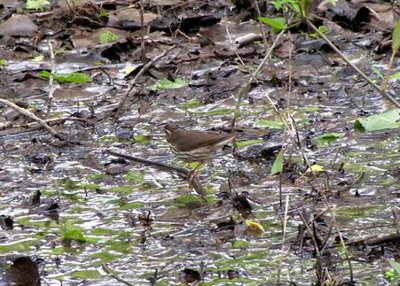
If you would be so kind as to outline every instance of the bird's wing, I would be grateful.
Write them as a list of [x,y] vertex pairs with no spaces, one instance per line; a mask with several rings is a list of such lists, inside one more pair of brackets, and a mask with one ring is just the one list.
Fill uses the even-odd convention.
[[185,151],[191,150],[197,148],[215,145],[215,147],[223,145],[227,143],[232,140],[234,136],[230,134],[224,134],[212,133],[201,131],[190,131],[190,132],[190,137],[183,133],[189,132],[185,130],[180,130],[179,133],[183,132],[182,133],[182,136],[176,136],[179,138],[175,143],[178,149]]

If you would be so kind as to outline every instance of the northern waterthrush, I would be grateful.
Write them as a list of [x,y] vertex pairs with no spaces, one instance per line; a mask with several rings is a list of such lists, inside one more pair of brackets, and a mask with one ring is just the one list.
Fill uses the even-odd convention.
[[166,133],[166,138],[172,152],[179,158],[188,162],[197,162],[204,163],[213,158],[218,148],[228,143],[234,139],[236,133],[217,133],[193,130],[186,130],[171,124],[167,124],[164,129]]

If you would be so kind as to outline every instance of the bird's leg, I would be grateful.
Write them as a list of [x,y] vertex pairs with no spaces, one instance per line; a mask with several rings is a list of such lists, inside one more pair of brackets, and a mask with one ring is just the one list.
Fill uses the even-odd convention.
[[199,163],[194,169],[189,172],[188,177],[189,184],[191,184],[194,179],[196,178],[197,174],[197,172],[196,172],[203,164],[204,163]]

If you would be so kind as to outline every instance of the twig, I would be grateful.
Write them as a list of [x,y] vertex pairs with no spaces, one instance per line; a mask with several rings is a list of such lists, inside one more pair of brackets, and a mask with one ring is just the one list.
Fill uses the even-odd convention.
[[[263,30],[264,24],[259,21],[258,20],[258,24],[260,28],[262,35],[265,49],[267,47],[268,43],[264,29]],[[253,0],[253,3],[252,3],[254,7],[258,17],[262,17],[261,12],[259,8],[258,2],[257,0]]]
[[[54,118],[52,118],[44,120],[47,124],[51,124],[54,125],[63,123],[66,121],[78,121],[86,123],[91,125],[95,125],[95,121],[83,118],[67,116],[66,117]],[[37,126],[34,126],[38,124],[37,122],[33,122],[24,125],[20,125],[12,126],[12,128],[32,128]]]
[[145,32],[144,25],[144,13],[143,0],[140,0],[140,14],[141,32],[141,58],[144,65],[145,59],[145,53],[146,55],[145,49],[145,45],[144,36]]
[[53,47],[53,40],[48,40],[48,44],[50,56],[50,63],[51,69],[49,79],[49,88],[47,104],[46,119],[47,119],[50,113],[54,96],[55,89],[54,84],[55,64],[55,59]]
[[363,78],[373,87],[384,97],[394,104],[397,108],[400,108],[400,103],[394,98],[388,94],[383,90],[375,83],[363,72],[356,66],[348,60],[344,54],[342,54],[338,48],[322,33],[318,30],[318,29],[309,19],[305,19],[306,23],[335,51],[347,64]]
[[159,55],[155,57],[145,65],[142,68],[138,73],[129,83],[129,85],[120,102],[119,103],[117,112],[115,118],[117,119],[122,115],[123,109],[123,108],[128,97],[135,86],[138,79],[156,62],[161,58],[163,57],[170,51],[176,47],[176,45],[173,45]]
[[347,241],[346,244],[348,246],[356,246],[363,245],[374,246],[381,245],[387,243],[397,243],[400,239],[400,234],[398,233],[394,233],[392,234],[386,235],[382,237],[373,236],[353,241]]
[[155,166],[159,168],[170,172],[174,171],[184,179],[188,180],[190,185],[201,197],[204,201],[204,193],[205,193],[204,189],[199,180],[197,176],[191,179],[187,179],[189,178],[191,173],[188,169],[180,167],[170,165],[165,163],[153,161],[124,154],[110,150],[107,150],[106,153],[107,153],[114,156],[126,159],[132,161],[141,163],[152,166]]
[[31,119],[35,121],[39,124],[45,129],[54,137],[58,139],[63,141],[65,140],[62,136],[46,123],[46,121],[36,116],[36,115],[29,111],[16,105],[16,104],[7,100],[3,99],[0,98],[0,103],[2,103],[10,107],[24,115]]
[[285,208],[283,224],[282,229],[282,243],[281,254],[279,260],[279,265],[277,283],[279,286],[280,282],[280,281],[282,269],[283,259],[286,256],[284,255],[285,249],[286,234],[287,224],[288,215],[289,199],[289,195],[286,196],[285,204]]
[[235,47],[234,42],[233,40],[232,42],[232,38],[229,31],[228,22],[225,22],[225,28],[228,38],[230,45],[234,47],[234,50],[235,54],[243,68],[248,69],[246,70],[250,73],[251,72],[249,68],[247,67],[243,61],[243,60],[240,55],[239,55],[237,51],[237,47]]
[[361,182],[364,176],[364,172],[361,172],[357,178],[356,177],[355,181],[350,184],[343,187],[339,190],[336,192],[336,196],[340,196],[343,193],[347,192],[352,188],[357,185]]
[[134,286],[134,284],[132,284],[123,279],[115,274],[113,272],[106,264],[102,264],[102,268],[105,272],[118,281],[125,284],[126,285],[130,286]]
[[[319,282],[322,282],[322,269],[323,271],[322,264],[322,257],[321,255],[319,246],[317,242],[316,232],[310,229],[309,223],[297,207],[296,207],[298,214],[302,221],[314,245],[315,255],[317,260],[317,264],[318,266],[317,270],[319,274],[318,276]],[[313,228],[315,230],[315,222],[312,222]]]
[[250,78],[246,84],[245,84],[239,89],[237,97],[236,111],[235,116],[236,122],[238,121],[237,118],[239,117],[240,113],[240,104],[245,93],[249,88],[251,84],[257,76],[268,59],[270,57],[280,38],[283,34],[285,30],[282,30],[277,36],[276,38],[270,47],[265,56],[260,63],[255,71],[252,73]]
[[107,150],[106,153],[122,158],[132,161],[149,165],[155,166],[159,168],[167,171],[171,171],[171,170],[176,172],[180,175],[185,178],[190,175],[190,170],[189,170],[185,168],[175,166],[160,162],[156,161],[153,161],[141,158],[128,155],[113,151],[114,150]]
[[327,199],[325,195],[323,195],[323,199],[325,204],[329,209],[331,212],[331,220],[333,223],[335,227],[342,246],[344,250],[343,252],[346,260],[349,266],[350,281],[352,282],[354,281],[353,270],[350,258],[347,250],[346,245],[343,239],[339,225],[337,222],[336,217],[336,210],[335,206],[331,207],[329,204]]

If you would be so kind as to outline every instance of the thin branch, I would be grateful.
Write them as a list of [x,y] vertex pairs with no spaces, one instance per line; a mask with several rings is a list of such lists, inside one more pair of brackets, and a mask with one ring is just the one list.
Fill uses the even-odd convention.
[[347,64],[363,78],[378,91],[381,95],[387,99],[392,103],[398,108],[400,108],[400,103],[394,98],[388,94],[383,90],[375,83],[362,71],[356,66],[348,60],[344,54],[342,54],[338,48],[322,33],[318,30],[318,29],[309,19],[305,19],[306,23],[335,51]]
[[286,196],[285,204],[285,208],[283,224],[282,229],[282,243],[281,254],[279,260],[279,266],[278,273],[277,284],[280,284],[281,275],[282,269],[283,259],[285,256],[285,245],[286,237],[287,223],[288,217],[289,199],[289,195]]
[[265,56],[260,63],[255,71],[252,73],[250,78],[246,84],[245,84],[239,89],[237,97],[237,101],[235,117],[237,119],[240,113],[239,111],[240,105],[240,104],[245,93],[249,88],[251,84],[257,76],[261,69],[265,64],[268,59],[271,55],[279,40],[285,31],[286,30],[282,30],[277,36],[276,38],[270,47]]
[[153,64],[163,57],[170,51],[176,47],[176,45],[173,45],[159,55],[155,57],[145,65],[142,68],[138,73],[129,83],[129,85],[127,89],[119,103],[117,112],[115,117],[118,119],[122,114],[123,112],[123,108],[127,99],[131,92],[134,88],[136,84],[136,82]]
[[55,89],[54,84],[55,64],[55,58],[53,46],[53,40],[48,40],[48,44],[50,56],[50,61],[51,69],[49,79],[49,90],[48,95],[47,106],[46,119],[49,116],[51,109],[54,96]]
[[113,151],[114,150],[107,150],[106,153],[115,156],[132,161],[158,167],[159,168],[168,171],[174,171],[180,175],[181,176],[185,178],[190,175],[190,170],[189,170],[185,168],[175,166],[157,161],[153,161],[141,158],[128,155]]
[[157,167],[158,168],[169,172],[173,171],[177,173],[184,179],[188,181],[190,185],[200,196],[204,200],[205,191],[199,180],[197,176],[190,179],[191,171],[185,168],[175,166],[157,161],[153,161],[124,154],[110,150],[107,150],[106,153],[121,158],[140,163],[148,165]]
[[132,284],[123,279],[115,274],[113,273],[115,272],[111,270],[106,264],[102,264],[102,269],[109,275],[118,281],[126,285],[130,286],[134,286],[134,284]]
[[145,43],[144,36],[145,32],[144,23],[144,13],[143,0],[140,0],[140,14],[141,32],[141,58],[144,65],[145,59],[145,53],[146,55],[145,48]]
[[0,103],[1,103],[12,108],[17,111],[29,118],[33,120],[39,124],[45,129],[54,137],[58,139],[63,141],[65,140],[62,136],[46,123],[46,121],[36,116],[36,115],[29,111],[16,105],[16,104],[7,100],[3,99],[0,98]]
[[339,225],[337,222],[336,217],[336,207],[334,206],[330,206],[327,199],[325,195],[323,195],[323,201],[330,211],[331,216],[331,220],[333,223],[337,232],[338,236],[340,240],[341,246],[342,246],[344,250],[343,253],[348,264],[349,268],[350,281],[353,282],[354,280],[353,270],[351,262],[346,245],[346,244],[343,239]]
[[[259,21],[258,20],[258,24],[260,28],[262,35],[265,49],[267,47],[268,43],[265,31],[263,28],[264,26],[264,24]],[[260,17],[262,16],[261,13],[257,0],[253,0],[253,3],[252,3],[254,7],[258,17]]]

